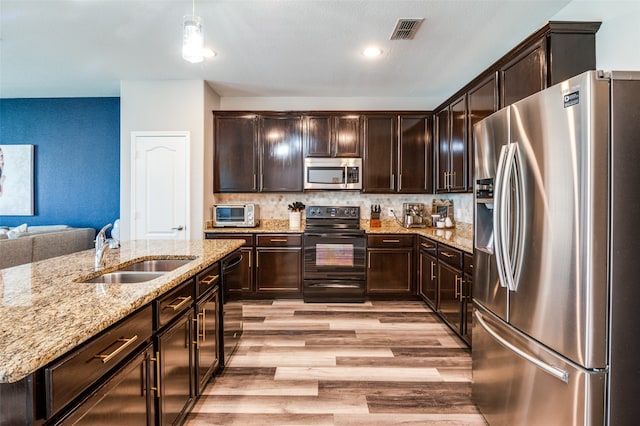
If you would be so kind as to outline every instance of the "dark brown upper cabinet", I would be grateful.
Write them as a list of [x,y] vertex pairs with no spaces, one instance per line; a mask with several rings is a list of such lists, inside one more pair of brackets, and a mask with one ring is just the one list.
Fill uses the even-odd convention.
[[268,116],[260,117],[260,128],[259,137],[261,168],[260,183],[259,187],[261,192],[303,192],[303,186],[302,127],[303,123],[301,115],[280,115]]
[[436,192],[440,193],[455,192],[463,192],[467,190],[468,157],[467,118],[467,100],[465,94],[436,113],[437,126],[436,147],[437,154],[436,159]]
[[528,96],[567,79],[586,71],[595,69],[596,64],[595,47],[595,35],[601,24],[600,22],[551,22],[533,34],[505,56],[498,69],[500,76],[500,107],[505,107]]
[[494,73],[478,83],[467,92],[468,116],[468,161],[469,169],[467,187],[471,191],[474,185],[473,178],[474,170],[475,142],[473,129],[475,124],[490,115],[498,109],[498,74]]
[[431,176],[432,152],[430,118],[428,114],[366,114],[363,119],[363,192],[372,193],[432,193],[432,180]]
[[258,116],[254,114],[235,114],[231,115],[214,115],[214,192],[258,192]]
[[309,114],[304,117],[305,126],[304,139],[304,153],[305,157],[360,157],[361,153],[360,144],[360,137],[361,117],[357,114],[343,114],[317,113]]

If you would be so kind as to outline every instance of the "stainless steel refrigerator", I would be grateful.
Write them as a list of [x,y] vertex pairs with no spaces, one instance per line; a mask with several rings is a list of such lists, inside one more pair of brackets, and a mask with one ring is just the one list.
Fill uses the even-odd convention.
[[640,73],[590,71],[537,93],[491,115],[474,127],[475,149],[475,190],[473,368],[473,399],[490,425],[636,425],[640,420],[640,257]]

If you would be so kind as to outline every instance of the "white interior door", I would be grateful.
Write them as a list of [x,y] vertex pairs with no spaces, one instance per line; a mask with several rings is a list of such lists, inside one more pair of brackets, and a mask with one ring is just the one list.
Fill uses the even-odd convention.
[[188,160],[189,132],[132,132],[132,162],[131,231],[132,239],[187,239],[189,234],[189,165]]

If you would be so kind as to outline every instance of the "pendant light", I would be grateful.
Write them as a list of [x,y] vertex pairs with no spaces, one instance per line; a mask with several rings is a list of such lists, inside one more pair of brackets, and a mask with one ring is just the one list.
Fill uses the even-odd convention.
[[215,56],[215,53],[209,49],[203,47],[203,37],[201,19],[200,17],[195,15],[195,0],[192,0],[192,14],[184,16],[183,21],[183,34],[182,55],[185,60],[192,63],[198,63],[202,62],[204,57],[210,57]]

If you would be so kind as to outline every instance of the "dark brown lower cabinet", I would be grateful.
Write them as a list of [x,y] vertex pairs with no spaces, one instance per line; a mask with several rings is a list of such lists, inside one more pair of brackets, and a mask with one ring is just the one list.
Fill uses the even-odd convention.
[[155,380],[155,370],[151,361],[153,357],[153,346],[149,344],[122,367],[98,389],[90,395],[76,407],[70,415],[59,423],[63,425],[88,425],[92,426],[109,425],[155,425],[155,408],[153,387]]
[[413,270],[414,236],[408,235],[380,234],[382,235],[368,235],[367,240],[367,295],[381,295],[408,296],[415,294],[413,283]]
[[439,312],[445,321],[447,321],[456,333],[462,335],[463,300],[462,293],[462,284],[463,280],[461,271],[450,266],[443,262],[438,262],[439,294]]
[[219,365],[220,360],[218,327],[219,311],[219,290],[216,288],[206,295],[197,303],[196,314],[194,321],[194,332],[196,383],[196,391],[197,395],[201,395],[210,378]]
[[472,331],[473,309],[472,295],[473,283],[473,255],[466,253],[465,252],[464,257],[463,297],[464,301],[464,315],[462,337],[471,347],[472,341]]
[[298,234],[269,234],[257,236],[256,259],[256,287],[258,293],[277,295],[279,297],[301,297],[302,293],[302,236]]
[[420,280],[419,293],[422,298],[434,311],[438,311],[438,284],[437,271],[438,260],[434,255],[424,250],[420,250],[419,265],[419,274]]
[[186,413],[186,409],[193,398],[193,366],[192,335],[193,309],[189,309],[171,325],[157,336],[157,354],[159,365],[159,396],[158,400],[160,420],[160,425],[172,425],[180,422]]

